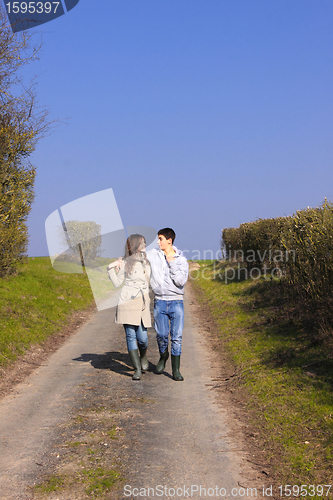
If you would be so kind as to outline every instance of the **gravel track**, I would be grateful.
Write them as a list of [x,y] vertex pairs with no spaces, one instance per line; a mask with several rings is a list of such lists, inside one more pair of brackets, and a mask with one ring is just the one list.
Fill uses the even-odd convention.
[[[181,368],[185,382],[174,382],[171,377],[171,364],[169,359],[164,373],[158,376],[152,372],[159,357],[153,328],[149,332],[149,351],[150,369],[138,382],[133,381],[122,327],[113,323],[114,310],[110,309],[93,314],[91,318],[37,369],[0,402],[0,499],[13,500],[39,498],[33,486],[43,481],[47,475],[68,469],[68,463],[77,468],[85,448],[84,443],[78,452],[70,454],[66,448],[73,420],[79,415],[88,415],[79,429],[76,422],[75,433],[88,436],[88,423],[101,432],[107,414],[113,413],[119,439],[105,443],[104,460],[117,461],[124,480],[104,498],[233,498],[240,499],[251,495],[244,490],[258,486],[257,498],[261,497],[257,470],[248,463],[249,453],[242,434],[242,426],[234,419],[229,397],[214,389],[216,377],[220,375],[219,359],[206,336],[202,320],[195,312],[198,308],[193,292],[188,284],[185,299],[185,322]],[[62,500],[88,498],[82,488],[72,484],[71,488],[45,494],[43,498]],[[100,413],[96,413],[92,422],[92,408],[101,408]]]

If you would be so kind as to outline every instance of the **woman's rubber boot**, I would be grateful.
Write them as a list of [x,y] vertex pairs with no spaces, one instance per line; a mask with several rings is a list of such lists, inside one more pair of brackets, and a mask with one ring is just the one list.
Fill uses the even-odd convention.
[[141,378],[141,365],[138,350],[136,349],[129,351],[129,355],[131,360],[131,362],[135,370],[135,372],[133,376],[132,377],[133,380],[140,380]]
[[166,350],[161,354],[160,352],[160,358],[156,366],[155,374],[161,374],[163,371],[165,367],[166,361],[168,360],[169,356],[168,348],[166,348]]
[[140,357],[141,365],[141,369],[143,372],[148,371],[149,365],[149,363],[147,359],[146,354],[147,348],[143,348],[145,349],[139,347]]
[[179,371],[180,363],[180,355],[176,356],[171,354],[171,359],[172,369],[173,379],[176,381],[183,381],[184,379],[182,375],[181,375]]

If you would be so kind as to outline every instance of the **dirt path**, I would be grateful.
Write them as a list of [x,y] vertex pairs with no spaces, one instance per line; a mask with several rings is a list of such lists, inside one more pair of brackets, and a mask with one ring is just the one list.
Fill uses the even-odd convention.
[[[181,369],[185,379],[181,384],[172,380],[169,360],[164,374],[157,376],[153,372],[158,355],[154,331],[149,332],[149,347],[150,371],[144,374],[141,381],[133,382],[122,327],[113,324],[114,310],[107,310],[93,315],[89,321],[41,366],[12,392],[0,401],[0,498],[10,500],[41,498],[68,500],[90,498],[86,491],[94,492],[98,498],[241,498],[254,496],[253,488],[257,487],[257,499],[260,495],[262,481],[258,476],[258,469],[251,467],[240,424],[233,419],[229,398],[214,389],[216,377],[220,375],[219,358],[203,334],[204,330],[199,317],[193,313],[197,307],[193,293],[188,286],[185,301],[185,323]],[[122,477],[108,494],[108,485],[104,490],[98,480],[97,468]],[[34,484],[42,483],[45,489],[35,489]]]

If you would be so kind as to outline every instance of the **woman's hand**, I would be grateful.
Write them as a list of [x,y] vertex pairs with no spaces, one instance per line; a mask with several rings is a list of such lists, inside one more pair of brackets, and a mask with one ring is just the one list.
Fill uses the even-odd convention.
[[123,264],[123,262],[122,258],[118,258],[117,260],[109,264],[107,268],[109,271],[112,268],[116,267],[117,272],[119,271]]

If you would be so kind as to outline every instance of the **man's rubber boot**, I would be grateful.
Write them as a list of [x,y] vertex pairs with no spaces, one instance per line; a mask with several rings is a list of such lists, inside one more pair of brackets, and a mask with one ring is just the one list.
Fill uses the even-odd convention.
[[140,380],[141,378],[141,365],[138,350],[136,349],[129,351],[129,355],[131,360],[131,362],[135,370],[135,372],[133,376],[132,377],[133,380]]
[[156,366],[155,374],[161,374],[163,371],[165,367],[166,361],[168,360],[169,356],[168,348],[166,348],[166,350],[161,354],[160,352],[160,358]]
[[141,365],[141,369],[143,372],[147,371],[149,367],[149,363],[147,359],[146,354],[147,348],[142,349],[142,348],[139,347],[140,357]]
[[176,381],[183,381],[184,379],[182,375],[181,375],[179,371],[180,363],[180,355],[176,356],[171,354],[171,359],[172,369],[173,379]]

